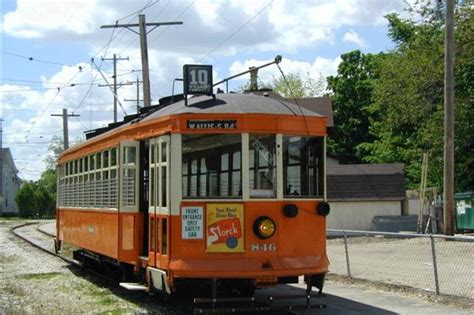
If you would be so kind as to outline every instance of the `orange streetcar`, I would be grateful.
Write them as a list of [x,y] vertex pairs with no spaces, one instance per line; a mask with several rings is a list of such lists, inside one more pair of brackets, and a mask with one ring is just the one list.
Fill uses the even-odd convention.
[[[89,132],[87,141],[65,151],[58,160],[57,250],[63,242],[82,248],[73,255],[84,263],[111,266],[121,271],[124,279],[122,286],[131,289],[158,290],[169,294],[183,287],[194,285],[207,286],[215,292],[217,287],[234,288],[247,295],[255,288],[273,286],[280,283],[296,283],[299,276],[304,276],[309,288],[315,286],[321,291],[328,266],[326,251],[326,217],[330,207],[325,201],[325,177],[326,117],[291,103],[253,94],[224,94],[192,96],[178,95],[160,101],[164,104],[142,108],[141,114],[125,117],[124,121]],[[212,88],[212,82],[198,65],[185,70],[186,94],[198,94],[196,86],[202,84]]]

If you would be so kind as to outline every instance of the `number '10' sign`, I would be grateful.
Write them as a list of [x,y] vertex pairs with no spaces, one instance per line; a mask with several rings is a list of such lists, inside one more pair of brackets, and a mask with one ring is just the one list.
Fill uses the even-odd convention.
[[198,95],[199,94],[211,95],[213,91],[212,65],[183,65],[183,79],[184,93],[185,95],[190,94]]

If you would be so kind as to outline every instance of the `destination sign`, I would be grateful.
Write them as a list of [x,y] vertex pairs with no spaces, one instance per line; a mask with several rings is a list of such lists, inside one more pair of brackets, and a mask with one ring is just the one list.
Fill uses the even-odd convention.
[[236,129],[237,127],[237,120],[188,120],[187,123],[187,128],[190,129]]

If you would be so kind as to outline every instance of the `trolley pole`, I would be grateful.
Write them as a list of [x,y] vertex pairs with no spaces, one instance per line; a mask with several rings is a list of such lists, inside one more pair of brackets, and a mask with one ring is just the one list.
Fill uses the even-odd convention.
[[[129,58],[121,58],[116,56],[114,53],[113,58],[102,58],[103,61],[112,60],[113,60],[114,75],[113,76],[114,81],[113,85],[114,89],[114,123],[117,122],[117,61],[124,60],[129,60]],[[125,84],[121,84],[120,86],[123,85]],[[101,86],[105,86],[103,85],[98,85]]]
[[73,114],[68,114],[67,112],[67,108],[63,108],[62,114],[51,114],[51,116],[63,117],[63,134],[64,150],[67,150],[69,147],[69,141],[68,134],[69,136],[68,129],[68,117],[80,117],[80,115],[72,113]]
[[445,235],[454,235],[454,92],[453,88],[454,82],[453,66],[454,52],[454,1],[452,0],[447,0],[446,3],[445,51],[445,75],[444,98],[445,111],[444,120],[444,197],[444,223]]
[[[160,26],[169,25],[180,25],[184,23],[180,21],[172,22],[146,23],[145,19],[145,15],[141,14],[139,16],[139,24],[122,24],[106,25],[102,25],[101,28],[114,28],[123,27],[128,29],[140,36],[140,42],[142,65],[142,74],[144,102],[145,107],[151,105],[150,86],[149,74],[148,53],[147,38],[147,34],[155,29]],[[132,29],[132,27],[139,27],[139,33]],[[149,31],[145,28],[148,26],[155,26]]]

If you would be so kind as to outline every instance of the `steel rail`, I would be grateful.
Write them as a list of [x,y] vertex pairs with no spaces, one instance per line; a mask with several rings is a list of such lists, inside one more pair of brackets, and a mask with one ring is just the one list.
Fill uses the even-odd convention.
[[[21,224],[17,226],[10,228],[10,232],[15,236],[21,239],[36,248],[51,255],[59,258],[66,262],[89,272],[95,276],[104,280],[110,281],[111,283],[118,284],[118,281],[93,270],[85,267],[79,262],[73,259],[68,258],[56,253],[53,251],[43,247],[32,240],[18,233],[17,229],[27,226],[31,225],[38,224],[38,222],[29,222],[27,223]],[[55,237],[50,234],[40,230],[37,227],[37,231],[47,235],[52,238]]]

